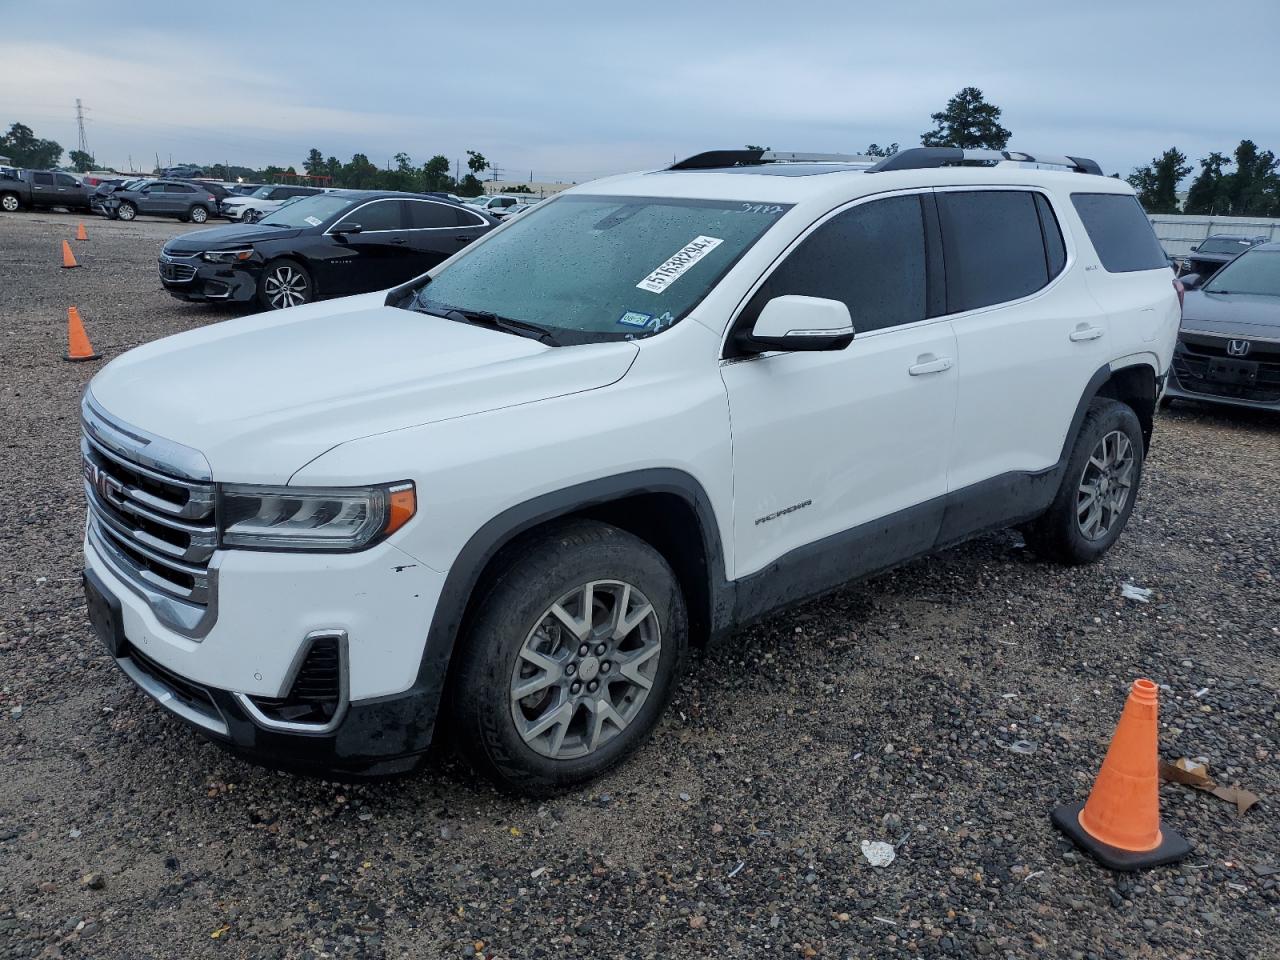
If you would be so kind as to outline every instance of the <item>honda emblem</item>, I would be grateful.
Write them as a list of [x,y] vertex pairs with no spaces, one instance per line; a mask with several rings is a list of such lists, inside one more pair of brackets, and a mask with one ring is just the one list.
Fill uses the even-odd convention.
[[1226,351],[1228,355],[1234,357],[1243,357],[1249,354],[1251,347],[1250,341],[1238,339],[1228,340]]

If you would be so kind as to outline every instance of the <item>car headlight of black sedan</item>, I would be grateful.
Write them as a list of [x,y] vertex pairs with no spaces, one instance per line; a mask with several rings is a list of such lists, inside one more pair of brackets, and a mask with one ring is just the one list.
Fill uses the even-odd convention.
[[206,262],[213,263],[234,263],[246,261],[252,258],[254,253],[253,248],[237,248],[238,249],[204,251],[200,254],[200,258]]

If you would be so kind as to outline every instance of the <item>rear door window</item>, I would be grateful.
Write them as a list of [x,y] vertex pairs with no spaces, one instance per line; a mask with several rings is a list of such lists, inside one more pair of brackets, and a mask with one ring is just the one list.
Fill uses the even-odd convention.
[[752,325],[767,301],[779,296],[798,295],[839,300],[847,304],[856,333],[916,322],[926,318],[925,232],[920,195],[907,195],[868,202],[839,213],[811,233],[770,276],[744,311],[740,323]]
[[1134,196],[1127,194],[1102,194],[1072,193],[1072,201],[1105,270],[1111,273],[1133,272],[1160,268],[1168,269],[1169,263],[1149,220]]
[[1035,196],[1032,192],[1007,190],[939,191],[937,198],[945,261],[948,312],[956,313],[1016,300],[1029,295],[1047,285],[1050,275],[1044,235]]
[[460,207],[454,207],[457,226],[470,227],[483,226],[488,222],[481,217],[474,213],[465,210]]
[[32,183],[45,186],[51,186],[55,184],[54,175],[47,173],[32,173]]
[[452,208],[448,205],[425,201],[409,201],[408,205],[410,214],[409,227],[413,229],[425,229],[452,228],[457,226],[457,219]]

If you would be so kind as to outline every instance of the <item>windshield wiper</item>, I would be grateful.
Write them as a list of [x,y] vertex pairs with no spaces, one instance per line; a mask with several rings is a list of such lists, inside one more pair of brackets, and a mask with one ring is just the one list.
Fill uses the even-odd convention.
[[429,314],[456,321],[490,328],[537,340],[551,346],[560,346],[550,329],[536,324],[499,315],[489,311],[485,311],[450,308],[438,310],[420,306],[412,308]]

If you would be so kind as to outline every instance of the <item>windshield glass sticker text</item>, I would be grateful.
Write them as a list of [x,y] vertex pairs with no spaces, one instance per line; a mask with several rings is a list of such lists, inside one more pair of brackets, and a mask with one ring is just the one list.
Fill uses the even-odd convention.
[[643,289],[653,293],[661,293],[708,253],[723,242],[720,238],[698,236],[636,285],[638,289]]

